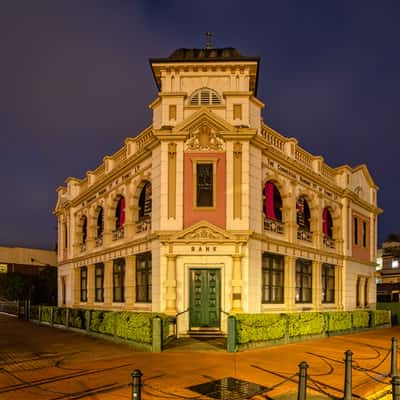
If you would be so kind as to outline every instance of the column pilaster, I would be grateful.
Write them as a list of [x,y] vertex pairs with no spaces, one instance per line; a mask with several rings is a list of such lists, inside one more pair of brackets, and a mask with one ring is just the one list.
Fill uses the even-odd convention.
[[313,306],[315,311],[319,311],[321,307],[321,262],[315,261],[313,261],[312,266],[312,300]]
[[168,315],[176,315],[177,311],[176,306],[176,297],[177,299],[176,290],[177,285],[176,278],[176,255],[168,254],[167,257],[167,270],[166,293],[166,308],[165,313]]
[[342,271],[343,267],[339,265],[335,265],[335,301],[336,307],[339,311],[344,309],[343,300],[343,294],[344,296],[343,290],[343,286]]
[[113,299],[113,263],[112,259],[104,262],[104,305],[107,306],[111,306]]
[[87,267],[87,291],[88,289],[87,296],[87,301],[88,305],[92,305],[94,304],[95,292],[95,265],[90,263]]
[[233,265],[232,272],[232,307],[231,312],[236,313],[242,312],[242,279],[241,260],[242,256],[240,254],[236,254],[232,256]]
[[133,309],[135,305],[135,291],[136,287],[135,283],[136,275],[136,255],[125,256],[125,301],[127,308]]
[[295,306],[295,286],[296,288],[295,279],[295,262],[296,258],[293,256],[285,256],[284,275],[284,300],[288,311],[293,311]]

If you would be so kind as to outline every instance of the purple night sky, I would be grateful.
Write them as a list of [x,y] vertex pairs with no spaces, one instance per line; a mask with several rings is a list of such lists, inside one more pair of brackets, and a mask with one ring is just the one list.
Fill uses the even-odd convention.
[[158,94],[147,59],[169,56],[174,49],[182,47],[205,47],[204,31],[213,31],[213,47],[235,47],[244,55],[261,57],[258,98],[267,105],[263,114],[265,122],[283,135],[296,137],[303,148],[316,155],[322,155],[330,166],[366,164],[379,188],[379,206],[385,210],[379,221],[379,241],[385,239],[390,232],[400,232],[400,211],[396,205],[400,194],[400,120],[394,108],[399,104],[400,82],[400,3],[396,1],[270,1],[153,1],[3,0],[0,13],[0,183],[0,246],[22,246],[54,249],[56,242],[56,219],[52,213],[56,203],[56,188],[69,176],[84,177],[86,171],[97,167],[105,155],[112,154],[121,147],[125,138],[134,136],[151,123],[151,114],[148,105]]

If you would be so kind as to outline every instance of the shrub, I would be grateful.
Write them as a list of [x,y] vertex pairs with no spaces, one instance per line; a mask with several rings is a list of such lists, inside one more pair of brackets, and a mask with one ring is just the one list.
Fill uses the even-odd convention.
[[287,314],[288,322],[288,333],[289,337],[301,336],[305,335],[322,334],[324,331],[324,318],[323,314],[316,312],[305,312],[303,313],[299,313]]
[[66,308],[53,307],[53,323],[55,324],[64,325],[65,327],[66,323]]
[[48,322],[50,323],[51,321],[51,306],[41,306],[41,321]]
[[371,314],[372,326],[377,326],[391,323],[391,314],[390,310],[370,310]]
[[80,329],[86,329],[86,311],[82,309],[70,309],[69,312],[69,326]]
[[236,319],[237,323],[236,327],[237,331],[237,342],[240,344],[251,342],[264,341],[280,339],[284,337],[287,329],[287,317],[283,314],[237,314]]
[[370,315],[369,311],[365,310],[366,311],[352,311],[352,327],[355,328],[368,328],[370,324]]
[[110,335],[114,335],[114,323],[115,313],[111,311],[92,311],[91,313],[90,330],[95,332],[102,333]]
[[334,312],[328,312],[326,313],[327,323],[327,327],[326,331],[329,332],[343,331],[347,330],[351,330],[352,326],[352,317],[351,312],[341,311],[338,311]]
[[152,343],[152,313],[139,313],[125,312],[121,312],[117,314],[117,321],[116,332],[117,336],[137,342],[142,343]]

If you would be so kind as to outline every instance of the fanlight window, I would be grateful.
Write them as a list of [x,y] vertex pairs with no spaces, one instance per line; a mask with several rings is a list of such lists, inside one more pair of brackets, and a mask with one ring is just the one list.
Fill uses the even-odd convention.
[[122,228],[124,226],[125,222],[125,198],[122,196],[121,196],[118,201],[118,203],[116,209],[116,229]]
[[304,230],[310,232],[310,211],[306,198],[302,196],[297,199],[296,207],[297,217],[297,224],[299,228],[299,229]]
[[282,210],[281,212],[282,205],[282,201],[280,193],[277,187],[271,182],[267,182],[264,187],[263,192],[264,198],[263,207],[263,211],[266,218],[282,222]]
[[322,223],[323,232],[324,236],[332,239],[333,237],[333,225],[331,213],[327,207],[326,206],[323,210]]
[[152,190],[151,183],[147,182],[142,189],[139,199],[139,220],[143,220],[152,218],[151,217],[152,207]]
[[195,92],[192,96],[190,100],[190,104],[193,105],[216,105],[221,104],[221,100],[217,93],[214,91],[210,89],[206,88],[202,88]]

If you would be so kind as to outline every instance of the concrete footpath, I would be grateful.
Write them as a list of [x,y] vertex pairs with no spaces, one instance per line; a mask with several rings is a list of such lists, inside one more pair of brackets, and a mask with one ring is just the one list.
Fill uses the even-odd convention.
[[[391,338],[400,336],[400,328],[386,328],[356,334],[340,336],[236,353],[227,353],[209,343],[184,340],[181,348],[178,343],[168,351],[161,353],[148,353],[136,352],[127,345],[114,343],[75,332],[39,325],[0,314],[0,400],[70,400],[75,399],[116,400],[131,399],[131,370],[140,369],[143,373],[143,400],[154,399],[208,399],[212,398],[189,389],[189,387],[228,377],[253,383],[266,387],[265,392],[251,397],[228,395],[229,389],[214,398],[236,400],[247,399],[282,399],[297,398],[298,364],[302,361],[308,362],[308,394],[310,399],[329,398],[342,398],[344,382],[344,352],[350,348],[353,353],[353,398],[365,399],[384,398],[389,383]],[[243,383],[240,387],[243,393],[253,386]]]

